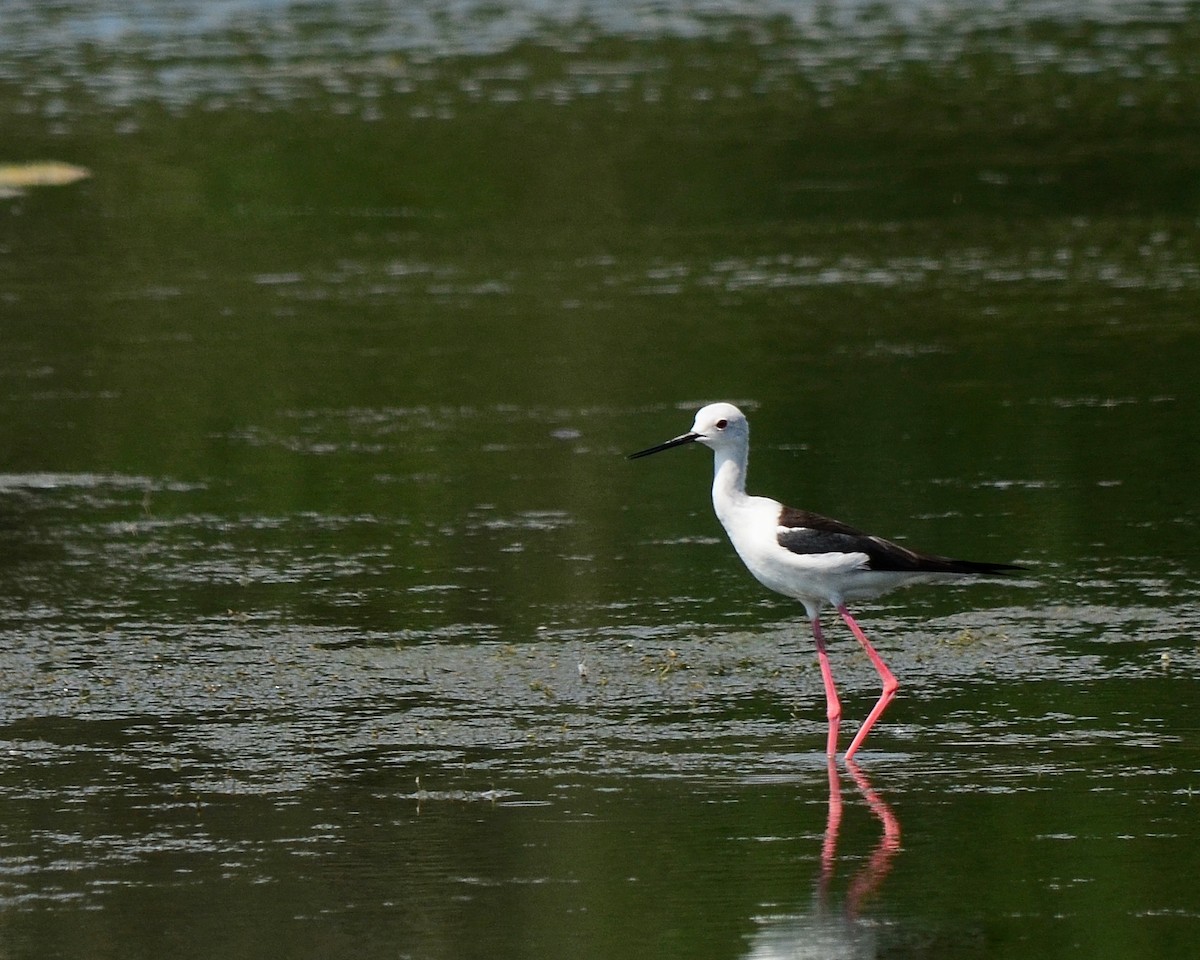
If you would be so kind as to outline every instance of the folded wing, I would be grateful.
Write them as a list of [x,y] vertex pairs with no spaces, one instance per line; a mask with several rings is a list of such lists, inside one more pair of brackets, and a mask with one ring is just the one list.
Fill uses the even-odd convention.
[[968,561],[919,552],[879,537],[867,534],[839,521],[807,511],[786,507],[781,510],[776,538],[780,546],[799,555],[838,554],[861,554],[867,558],[863,568],[874,571],[888,571],[969,574],[997,574],[1023,568],[1011,564]]

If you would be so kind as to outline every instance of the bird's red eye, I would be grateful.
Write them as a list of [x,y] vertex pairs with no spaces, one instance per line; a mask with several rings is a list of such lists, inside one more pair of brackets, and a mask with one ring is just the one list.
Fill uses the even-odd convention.
[[719,429],[722,430],[726,428],[729,422],[725,419],[721,419],[716,422],[715,426]]

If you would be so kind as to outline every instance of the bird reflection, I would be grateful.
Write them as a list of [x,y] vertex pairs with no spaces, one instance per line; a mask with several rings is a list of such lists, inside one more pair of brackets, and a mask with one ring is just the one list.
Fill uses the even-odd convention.
[[893,811],[853,761],[845,761],[846,769],[871,812],[882,826],[882,833],[871,855],[852,877],[841,906],[831,905],[831,889],[836,871],[838,839],[843,815],[843,805],[840,777],[836,764],[831,759],[828,764],[829,794],[827,818],[813,908],[809,911],[767,919],[753,939],[746,960],[783,960],[866,960],[877,956],[874,928],[860,920],[861,908],[879,889],[900,849],[900,824]]

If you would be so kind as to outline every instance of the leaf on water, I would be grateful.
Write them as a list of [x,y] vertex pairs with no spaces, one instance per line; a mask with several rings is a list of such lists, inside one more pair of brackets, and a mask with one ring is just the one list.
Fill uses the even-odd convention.
[[44,161],[12,164],[0,164],[0,196],[16,196],[30,187],[68,185],[90,177],[92,172],[84,167],[56,161]]

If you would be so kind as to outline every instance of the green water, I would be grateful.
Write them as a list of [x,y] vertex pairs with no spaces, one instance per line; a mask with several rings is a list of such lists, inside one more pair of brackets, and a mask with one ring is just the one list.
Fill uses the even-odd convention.
[[[176,3],[129,11],[121,3],[0,4],[0,165],[55,160],[88,168],[84,181],[10,191],[0,204],[0,944],[5,956],[710,957],[1175,957],[1200,936],[1197,721],[1200,164],[1195,133],[1200,21],[1189,4],[992,6],[584,4],[562,15],[530,5]],[[685,431],[696,406],[717,398],[740,403],[753,421],[751,488],[933,551],[1030,566],[1012,581],[898,593],[855,611],[900,680],[902,691],[851,770],[828,777],[821,682],[802,610],[755,585],[726,544],[708,501],[709,456],[692,448],[629,464],[624,455]],[[839,623],[827,624],[849,734],[877,696],[876,675]]]

